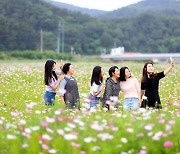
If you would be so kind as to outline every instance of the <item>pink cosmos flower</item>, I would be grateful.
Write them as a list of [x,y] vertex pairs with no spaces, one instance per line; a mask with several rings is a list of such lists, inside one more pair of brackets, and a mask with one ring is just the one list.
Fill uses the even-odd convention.
[[47,132],[48,132],[52,134],[55,132],[51,129],[47,127],[46,128]]
[[25,132],[23,132],[22,135],[28,138],[31,138],[30,134]]
[[76,147],[80,147],[80,144],[74,143],[76,142],[71,142],[71,146]]
[[133,133],[135,131],[131,128],[127,128],[126,131],[130,133]]
[[18,126],[18,127],[20,131],[24,131],[24,127],[21,125]]
[[176,114],[179,115],[180,115],[180,111],[177,111]]
[[169,135],[167,133],[163,133],[162,136],[163,137],[167,137]]
[[166,121],[164,119],[160,119],[158,122],[158,123],[162,124]]
[[48,150],[49,148],[46,144],[42,144],[42,148],[45,150]]
[[116,127],[113,125],[109,125],[108,128],[113,131],[117,131],[118,129],[118,127]]
[[165,141],[167,142],[164,142],[164,147],[167,147],[168,148],[173,146],[173,142],[169,141]]
[[47,140],[41,136],[38,136],[38,140],[43,141],[43,142]]
[[68,121],[72,121],[74,119],[71,117],[66,117],[65,120]]
[[46,122],[50,123],[54,123],[55,121],[55,119],[53,118],[46,117]]
[[102,142],[103,141],[110,139],[113,139],[114,137],[114,136],[108,133],[101,133],[103,134],[98,134],[98,137],[101,138]]
[[102,126],[97,123],[92,123],[91,126],[91,128],[98,131],[102,131],[104,129],[103,126]]
[[166,128],[167,131],[171,130],[171,125],[166,124],[165,128]]
[[166,106],[172,106],[172,103],[168,101],[166,104],[168,105]]
[[137,154],[146,154],[146,150],[139,150],[141,151]]
[[61,122],[62,121],[64,121],[64,118],[62,117],[57,117],[57,120]]
[[46,122],[41,122],[41,126],[46,127],[48,127],[48,123]]
[[20,114],[17,112],[11,112],[11,115],[15,117],[16,117]]
[[175,102],[172,104],[176,107],[180,107],[180,104],[176,102]]
[[152,130],[154,126],[154,124],[147,124],[144,128],[147,130]]
[[171,120],[168,122],[170,125],[174,125],[175,124],[175,120]]

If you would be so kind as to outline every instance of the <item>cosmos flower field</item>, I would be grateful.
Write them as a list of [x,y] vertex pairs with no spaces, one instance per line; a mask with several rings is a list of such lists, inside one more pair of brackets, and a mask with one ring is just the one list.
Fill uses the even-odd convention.
[[[5,62],[0,62],[0,154],[45,154],[49,153],[66,154],[115,154],[132,154],[137,153],[142,154],[151,153],[159,154],[163,153],[172,154],[180,154],[180,64],[176,64],[172,72],[160,81],[160,94],[163,110],[146,109],[142,109],[132,112],[123,112],[122,107],[124,94],[120,93],[120,107],[116,110],[112,110],[108,112],[99,105],[96,109],[88,110],[87,108],[88,102],[87,98],[89,93],[91,73],[94,66],[101,65],[105,72],[104,83],[108,75],[108,69],[115,64],[119,67],[128,66],[133,74],[140,81],[143,63],[128,62],[120,63],[95,63],[89,62],[85,63],[77,62],[72,62],[75,69],[75,77],[78,83],[81,100],[81,110],[67,110],[64,105],[58,100],[58,90],[54,107],[44,106],[43,97],[45,86],[43,82],[44,72],[44,61],[39,62],[33,61]],[[167,68],[169,64],[155,64],[155,71],[160,72]]]

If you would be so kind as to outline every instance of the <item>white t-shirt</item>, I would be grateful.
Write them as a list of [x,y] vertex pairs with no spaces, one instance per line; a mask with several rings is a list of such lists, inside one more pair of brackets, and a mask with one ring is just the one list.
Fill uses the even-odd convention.
[[[93,83],[90,90],[90,94],[92,94],[94,96],[93,92],[97,92],[99,89],[101,85],[102,84],[98,85],[94,82]],[[97,97],[101,97],[102,96],[102,92],[100,92],[99,95],[95,96]]]
[[[46,85],[46,91],[51,92],[57,93],[56,92],[56,91],[52,89],[51,85],[52,86],[55,85],[57,82],[56,78],[52,75],[52,77],[49,82],[49,85]],[[61,74],[61,72],[57,70],[55,72],[57,76]]]

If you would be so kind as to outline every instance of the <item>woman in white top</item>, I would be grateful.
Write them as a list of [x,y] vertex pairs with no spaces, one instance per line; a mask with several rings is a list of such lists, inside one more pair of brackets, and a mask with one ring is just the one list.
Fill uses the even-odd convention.
[[91,81],[91,85],[90,94],[88,98],[90,101],[90,107],[96,106],[99,102],[99,99],[102,99],[102,95],[103,85],[102,81],[103,83],[103,78],[104,74],[103,69],[102,70],[101,66],[98,66],[94,67],[92,74]]
[[126,109],[135,110],[139,108],[141,104],[141,100],[140,85],[138,81],[135,77],[131,76],[131,75],[130,71],[128,67],[122,67],[120,70],[120,87],[122,92],[123,92],[125,100],[124,101],[123,109],[126,110]]
[[[56,71],[56,62],[52,60],[47,60],[45,64],[45,69],[44,80],[46,87],[46,92],[44,94],[45,105],[54,105],[53,100],[55,99],[56,91],[57,88],[60,82],[64,77],[64,75],[60,72],[62,71]],[[61,69],[63,65],[61,61],[60,68]],[[60,75],[59,76],[59,77],[56,76]]]

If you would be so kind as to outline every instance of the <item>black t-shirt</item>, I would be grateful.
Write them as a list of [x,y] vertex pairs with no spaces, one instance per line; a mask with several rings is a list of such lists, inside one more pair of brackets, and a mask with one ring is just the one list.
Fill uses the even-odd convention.
[[158,90],[159,84],[159,80],[164,77],[165,77],[164,72],[162,72],[158,73],[156,74],[158,75],[152,76],[151,75],[149,79],[148,77],[146,81],[141,83],[141,90],[151,91]]

